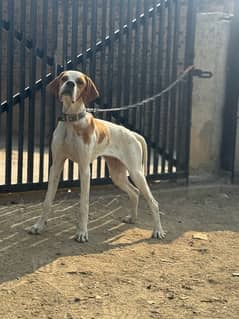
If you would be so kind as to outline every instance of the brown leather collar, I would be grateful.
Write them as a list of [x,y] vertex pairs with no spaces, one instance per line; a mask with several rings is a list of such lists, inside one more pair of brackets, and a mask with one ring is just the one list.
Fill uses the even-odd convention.
[[67,122],[73,122],[78,121],[85,117],[86,115],[86,111],[83,111],[83,112],[75,114],[71,114],[63,113],[58,117],[58,121]]

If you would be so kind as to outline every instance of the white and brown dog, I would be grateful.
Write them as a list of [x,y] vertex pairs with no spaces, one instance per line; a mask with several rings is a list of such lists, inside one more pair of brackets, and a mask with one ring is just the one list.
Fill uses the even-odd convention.
[[[63,104],[63,113],[59,122],[54,132],[52,143],[52,154],[53,162],[51,167],[47,192],[43,206],[43,212],[36,224],[31,227],[31,234],[38,234],[42,232],[47,224],[47,220],[57,189],[59,180],[63,167],[64,163],[67,158],[79,164],[81,192],[77,229],[75,239],[80,242],[88,241],[88,232],[87,228],[89,207],[90,175],[90,163],[98,157],[103,156],[107,163],[112,180],[118,187],[127,193],[131,201],[132,211],[130,215],[125,217],[124,221],[128,223],[135,223],[137,216],[139,191],[142,192],[153,214],[154,225],[152,237],[160,239],[164,237],[165,235],[160,222],[160,214],[157,202],[152,195],[145,178],[144,169],[146,172],[147,154],[147,146],[143,137],[121,126],[102,120],[94,118],[91,114],[86,112],[86,105],[98,97],[99,94],[94,84],[90,78],[84,74],[78,71],[64,71],[49,84],[50,90],[55,93]],[[128,180],[127,170],[129,174],[136,187]]]

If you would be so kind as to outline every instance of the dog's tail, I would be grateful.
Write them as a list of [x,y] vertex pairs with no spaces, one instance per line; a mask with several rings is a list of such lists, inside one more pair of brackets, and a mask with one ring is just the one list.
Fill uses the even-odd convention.
[[148,154],[147,145],[145,139],[140,135],[136,133],[135,134],[136,139],[140,142],[142,148],[143,156],[143,160],[144,174],[146,177],[147,173],[147,168]]

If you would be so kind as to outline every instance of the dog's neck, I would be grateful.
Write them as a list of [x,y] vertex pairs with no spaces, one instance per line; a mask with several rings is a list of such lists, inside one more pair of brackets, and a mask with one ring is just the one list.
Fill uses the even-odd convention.
[[76,102],[72,103],[72,101],[71,97],[67,96],[63,96],[62,101],[63,102],[62,113],[67,114],[77,114],[84,113],[86,110],[86,108],[82,98],[79,98]]

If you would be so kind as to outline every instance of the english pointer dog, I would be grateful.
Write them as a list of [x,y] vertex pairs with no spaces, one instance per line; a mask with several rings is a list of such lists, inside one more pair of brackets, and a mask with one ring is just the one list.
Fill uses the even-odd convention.
[[[153,196],[150,190],[145,177],[147,165],[147,146],[143,137],[138,134],[123,127],[110,122],[94,118],[92,114],[86,111],[86,105],[97,98],[99,94],[92,80],[86,75],[78,71],[63,71],[49,84],[49,88],[59,99],[63,106],[63,111],[53,135],[51,148],[53,161],[51,166],[47,192],[43,205],[43,212],[36,224],[33,225],[30,231],[33,234],[40,234],[46,227],[47,221],[57,189],[64,163],[67,158],[79,164],[81,193],[80,198],[80,207],[77,219],[77,230],[75,239],[82,243],[88,241],[88,228],[87,230],[89,207],[90,175],[90,163],[100,156],[103,156],[107,164],[112,181],[122,190],[128,194],[131,202],[131,214],[124,218],[124,222],[129,223],[135,223],[137,217],[139,194],[141,191],[152,212],[154,222],[152,237],[158,239],[162,238],[166,235],[161,225],[158,203]],[[128,179],[127,172],[128,172],[135,186]]]

